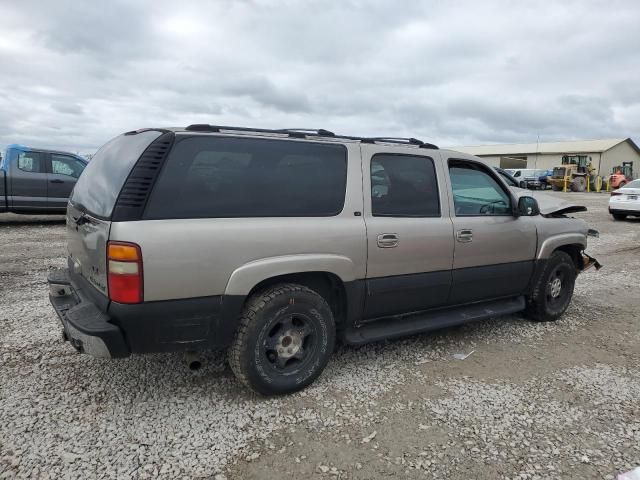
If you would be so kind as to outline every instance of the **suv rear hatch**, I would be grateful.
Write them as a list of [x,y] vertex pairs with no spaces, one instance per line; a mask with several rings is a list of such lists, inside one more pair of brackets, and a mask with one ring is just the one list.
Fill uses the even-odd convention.
[[150,144],[161,135],[163,131],[153,130],[146,130],[121,135],[111,140],[98,151],[80,177],[71,196],[67,212],[67,232],[69,273],[72,280],[80,276],[104,296],[108,298],[107,275],[107,245],[113,212],[124,185],[137,161]]

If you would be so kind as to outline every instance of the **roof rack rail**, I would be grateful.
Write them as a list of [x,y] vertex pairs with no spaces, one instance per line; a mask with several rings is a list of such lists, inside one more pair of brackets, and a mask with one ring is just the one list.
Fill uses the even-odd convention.
[[362,139],[363,142],[368,143],[384,142],[385,143],[394,143],[414,145],[418,146],[420,148],[435,149],[439,149],[436,145],[429,143],[424,142],[416,138],[410,137],[370,137],[368,138]]
[[376,142],[401,143],[405,143],[415,145],[422,145],[425,143],[420,140],[412,137],[411,138],[399,137],[370,137],[368,140],[372,142]]
[[353,140],[365,143],[374,143],[379,142],[405,144],[418,146],[419,148],[438,149],[436,145],[424,142],[415,138],[393,137],[363,137],[343,135],[338,135],[328,130],[322,129],[306,129],[302,128],[284,129],[272,129],[241,127],[210,125],[211,124],[191,124],[184,129],[187,131],[202,132],[213,132],[230,131],[249,132],[266,133],[276,135],[286,135],[293,138],[302,138],[309,136],[329,137],[337,139]]
[[298,136],[303,137],[307,135],[315,135],[329,137],[335,137],[336,135],[335,133],[324,129],[316,129],[294,128],[285,129],[277,130],[279,132],[291,134],[293,136]]
[[286,134],[287,132],[269,129],[257,128],[241,127],[225,126],[205,124],[191,124],[184,129],[187,131],[197,131],[210,132],[231,131],[252,132],[277,133]]

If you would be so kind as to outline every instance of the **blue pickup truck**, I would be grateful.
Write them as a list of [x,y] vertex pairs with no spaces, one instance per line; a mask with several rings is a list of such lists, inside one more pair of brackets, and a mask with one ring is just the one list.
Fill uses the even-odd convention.
[[24,214],[44,214],[65,213],[67,202],[75,183],[87,164],[87,160],[71,153],[59,151],[37,149],[15,144],[8,146],[0,163],[0,212],[10,212]]

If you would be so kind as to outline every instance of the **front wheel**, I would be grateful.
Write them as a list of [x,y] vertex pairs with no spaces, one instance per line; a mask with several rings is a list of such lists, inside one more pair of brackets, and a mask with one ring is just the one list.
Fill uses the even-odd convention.
[[626,214],[622,214],[614,213],[612,215],[615,220],[625,220],[627,216]]
[[572,190],[575,192],[583,192],[586,190],[587,182],[584,176],[578,176],[573,179],[572,184]]
[[551,321],[556,320],[565,312],[571,301],[577,274],[577,269],[571,258],[566,252],[556,251],[550,257],[531,294],[527,299],[527,306],[525,314],[529,319],[536,321]]
[[264,395],[289,393],[300,390],[313,382],[323,371],[333,350],[335,342],[335,324],[332,311],[323,297],[307,287],[295,284],[281,284],[254,295],[247,301],[240,318],[240,324],[228,353],[229,365],[238,379],[253,390]]

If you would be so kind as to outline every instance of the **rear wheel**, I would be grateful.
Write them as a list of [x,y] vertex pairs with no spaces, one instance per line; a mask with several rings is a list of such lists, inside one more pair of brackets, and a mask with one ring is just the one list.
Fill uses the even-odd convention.
[[557,320],[565,311],[570,303],[574,288],[577,271],[572,259],[565,251],[555,251],[549,259],[542,273],[539,277],[532,293],[527,299],[527,308],[524,314],[530,319],[536,321],[550,321]]
[[625,220],[627,216],[626,214],[613,213],[612,215],[615,220]]
[[254,295],[249,299],[241,315],[239,327],[228,353],[229,363],[234,373],[239,380],[255,391],[264,395],[290,393],[301,389],[313,382],[323,371],[333,350],[335,342],[335,325],[332,312],[326,301],[314,291],[304,286],[293,284],[281,284]]

